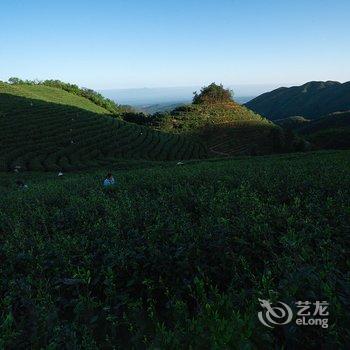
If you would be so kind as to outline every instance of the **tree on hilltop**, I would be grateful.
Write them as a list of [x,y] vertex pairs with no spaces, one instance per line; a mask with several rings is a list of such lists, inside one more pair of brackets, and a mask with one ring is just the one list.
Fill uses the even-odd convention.
[[193,103],[196,104],[213,104],[220,103],[233,102],[233,94],[232,90],[226,89],[224,88],[222,84],[218,85],[216,83],[212,83],[212,84],[202,88],[199,94],[196,92],[194,92]]
[[24,82],[24,81],[16,77],[10,77],[8,80],[9,83],[14,85],[19,84],[25,83]]

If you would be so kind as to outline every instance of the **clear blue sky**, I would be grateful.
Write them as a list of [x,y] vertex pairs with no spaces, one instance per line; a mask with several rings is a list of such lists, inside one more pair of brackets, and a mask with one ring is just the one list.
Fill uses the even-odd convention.
[[0,80],[6,80],[11,76],[32,79],[56,78],[96,89],[142,87],[184,86],[201,85],[214,81],[226,84],[287,84],[301,83],[311,80],[350,80],[350,0],[97,0],[93,1],[87,0],[0,0]]

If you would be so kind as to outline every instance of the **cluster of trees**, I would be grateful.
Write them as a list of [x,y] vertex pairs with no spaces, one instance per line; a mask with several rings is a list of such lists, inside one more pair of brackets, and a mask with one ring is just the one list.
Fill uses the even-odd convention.
[[85,88],[81,88],[74,84],[65,83],[58,80],[46,80],[42,82],[43,85],[62,89],[66,91],[83,97],[88,99],[98,105],[106,109],[112,113],[116,113],[119,114],[120,112],[119,106],[113,101],[109,99],[104,97],[99,93],[91,89]]
[[16,77],[12,77],[7,81],[11,84],[16,85],[24,84],[31,85],[41,85],[59,88],[68,92],[88,99],[97,105],[102,107],[114,114],[118,114],[119,115],[125,112],[131,112],[131,107],[127,106],[123,106],[119,105],[112,100],[106,98],[99,93],[91,89],[85,88],[81,88],[75,84],[66,83],[59,80],[46,80],[42,81],[36,80],[23,80]]
[[160,125],[162,121],[165,117],[169,116],[169,113],[164,113],[158,112],[151,115],[146,114],[142,112],[138,112],[132,110],[128,111],[127,111],[122,114],[122,118],[124,121],[134,123],[139,125],[143,125],[151,127],[156,127]]
[[196,104],[213,104],[222,103],[233,102],[233,93],[230,89],[225,89],[222,84],[218,85],[216,83],[212,83],[212,84],[202,88],[200,92],[201,93],[194,92],[193,103]]

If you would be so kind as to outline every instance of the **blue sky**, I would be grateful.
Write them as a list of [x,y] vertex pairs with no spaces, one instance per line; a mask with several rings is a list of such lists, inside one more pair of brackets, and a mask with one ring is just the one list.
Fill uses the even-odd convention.
[[163,0],[73,0],[25,0],[0,0],[0,80],[6,80],[11,76],[32,79],[56,78],[97,89],[178,86],[195,86],[217,81],[227,85],[244,84],[271,84],[284,85],[297,84],[312,80],[350,80],[350,0]]

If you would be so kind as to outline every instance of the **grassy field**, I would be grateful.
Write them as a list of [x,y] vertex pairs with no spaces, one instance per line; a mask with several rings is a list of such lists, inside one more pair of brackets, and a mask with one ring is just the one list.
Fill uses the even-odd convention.
[[[40,85],[29,85],[25,84],[21,85],[13,85],[0,82],[1,106],[1,111],[5,113],[12,111],[13,109],[29,113],[31,109],[35,110],[36,105],[33,101],[33,106],[30,105],[31,101],[29,100],[39,100],[45,102],[80,108],[81,109],[100,114],[110,114],[107,110],[99,106],[87,99],[70,93],[58,88]],[[15,104],[13,98],[16,97],[21,97],[25,99],[29,99],[28,103],[23,105],[21,104]]]
[[208,153],[202,143],[191,140],[187,136],[173,135],[155,131],[145,127],[124,122],[113,116],[106,110],[83,97],[72,94],[60,89],[46,86],[34,85],[13,85],[0,83],[0,171],[11,170],[19,166],[24,170],[37,171],[68,171],[95,168],[106,165],[113,165],[117,160],[124,159],[164,160],[203,158]]
[[[350,150],[278,156],[246,157],[224,160],[192,161],[178,167],[173,163],[122,163],[115,169],[116,187],[106,192],[101,185],[106,169],[93,172],[66,174],[62,180],[52,173],[0,174],[0,197],[0,348],[13,349],[43,348],[52,349],[178,348],[221,349],[231,348],[260,349],[266,348],[340,349],[349,344],[349,305],[350,283],[349,277],[350,179]],[[259,323],[257,314],[260,309],[258,298],[284,302],[290,305],[297,300],[325,300],[329,302],[329,327],[285,325],[270,329]],[[30,187],[26,190],[11,188],[15,177],[23,176]]]

